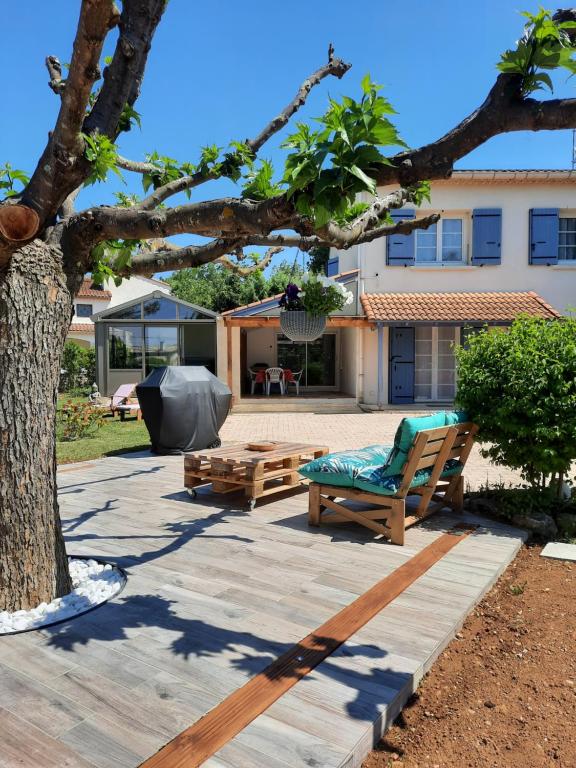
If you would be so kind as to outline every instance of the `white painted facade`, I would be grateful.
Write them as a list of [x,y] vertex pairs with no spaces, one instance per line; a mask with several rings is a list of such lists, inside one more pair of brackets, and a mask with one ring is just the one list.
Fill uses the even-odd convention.
[[[453,216],[463,219],[464,264],[454,265],[438,263],[433,265],[418,264],[410,267],[386,266],[386,238],[336,253],[339,257],[339,271],[360,268],[360,293],[496,291],[535,291],[563,314],[576,306],[576,260],[549,266],[529,264],[529,210],[536,208],[559,208],[561,216],[576,217],[576,172],[558,172],[558,178],[549,173],[547,181],[538,176],[523,178],[521,172],[484,172],[456,172],[451,180],[434,182],[432,186],[431,202],[422,204],[416,215],[438,212],[444,217]],[[472,230],[471,213],[476,208],[502,208],[502,246],[501,265],[471,266]]]

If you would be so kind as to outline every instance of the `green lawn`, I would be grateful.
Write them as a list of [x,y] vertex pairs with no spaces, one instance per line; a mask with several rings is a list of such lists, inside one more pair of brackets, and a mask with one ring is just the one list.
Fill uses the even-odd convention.
[[[58,464],[95,459],[101,457],[129,451],[146,449],[150,447],[149,436],[144,421],[138,422],[135,417],[127,417],[125,421],[121,422],[119,416],[113,418],[106,416],[102,427],[97,431],[95,435],[70,442],[57,441],[56,447]],[[70,400],[75,401],[83,400],[85,398],[71,398],[64,395],[59,401],[59,403]]]

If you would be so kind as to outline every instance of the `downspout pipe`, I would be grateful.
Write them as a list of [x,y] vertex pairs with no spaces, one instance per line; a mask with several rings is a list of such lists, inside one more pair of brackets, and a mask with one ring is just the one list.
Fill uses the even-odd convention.
[[377,406],[380,411],[383,407],[384,389],[384,324],[381,322],[377,322],[377,402]]

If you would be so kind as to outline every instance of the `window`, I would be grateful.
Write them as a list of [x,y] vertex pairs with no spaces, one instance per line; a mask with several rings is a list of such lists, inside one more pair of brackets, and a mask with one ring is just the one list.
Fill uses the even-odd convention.
[[142,369],[143,331],[142,325],[126,325],[117,327],[110,327],[108,331],[109,347],[109,368],[115,370],[138,369]]
[[559,238],[558,261],[576,261],[576,218],[570,217],[559,217]]
[[93,313],[93,304],[76,304],[76,313],[77,317],[82,318],[89,318]]
[[459,339],[459,328],[444,326],[417,326],[415,334],[415,401],[450,401],[455,397],[456,383],[456,368],[454,348]]
[[171,300],[163,298],[154,298],[143,302],[144,319],[167,320],[176,320],[177,305]]
[[416,263],[463,263],[463,218],[443,218],[425,230],[416,230]]
[[146,374],[149,374],[151,370],[158,367],[175,365],[179,364],[178,326],[165,325],[167,326],[147,326],[145,330],[146,346]]

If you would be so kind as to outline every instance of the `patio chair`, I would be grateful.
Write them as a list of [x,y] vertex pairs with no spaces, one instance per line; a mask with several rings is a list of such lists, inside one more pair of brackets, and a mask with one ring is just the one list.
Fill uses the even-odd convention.
[[[115,393],[111,396],[110,403],[110,410],[113,416],[115,416],[119,406],[127,404],[129,400],[135,400],[132,396],[136,387],[136,383],[131,384],[124,384],[119,386]],[[132,403],[138,407],[137,401]]]
[[297,396],[299,396],[299,391],[300,381],[303,374],[303,369],[297,371],[291,371],[289,377],[287,374],[284,378],[285,389],[288,394],[289,385],[294,385],[296,389]]
[[248,372],[250,379],[251,395],[255,395],[255,388],[258,382],[257,379],[260,373],[248,367]]
[[[477,431],[476,425],[466,421],[457,421],[458,414],[450,413],[402,420],[392,448],[376,445],[358,451],[337,453],[317,459],[300,469],[301,474],[313,481],[309,486],[309,524],[315,526],[325,523],[358,523],[391,540],[393,544],[404,545],[404,529],[445,507],[461,513],[463,507],[464,480],[462,473]],[[352,509],[336,499],[370,504],[370,509]],[[407,496],[420,496],[419,503],[407,514]],[[443,419],[445,426],[438,426]]]
[[284,379],[284,372],[282,368],[278,367],[271,367],[266,370],[266,393],[269,397],[272,384],[277,384],[279,387],[281,396],[285,394]]

